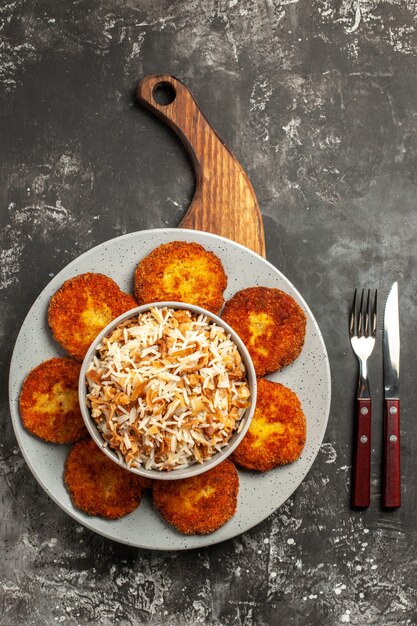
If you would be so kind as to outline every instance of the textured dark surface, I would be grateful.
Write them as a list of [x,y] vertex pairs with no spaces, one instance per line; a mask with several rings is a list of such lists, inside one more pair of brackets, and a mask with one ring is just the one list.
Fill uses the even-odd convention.
[[[9,626],[64,624],[72,625],[267,626],[278,624],[413,624],[417,623],[416,540],[415,376],[417,185],[417,65],[416,2],[371,0],[335,1],[281,0],[178,1],[88,0],[60,3],[49,0],[17,0],[0,4],[1,159],[1,270],[2,314],[0,460],[1,541],[0,546],[0,625]],[[140,76],[154,72],[174,73],[190,87],[209,120],[245,167],[257,193],[263,213],[269,260],[285,273],[305,297],[320,324],[329,351],[333,382],[333,400],[327,434],[314,466],[292,498],[271,517],[243,536],[200,552],[162,554],[129,549],[102,539],[77,525],[49,500],[31,475],[19,451],[10,424],[6,387],[11,350],[21,323],[34,299],[57,271],[82,252],[107,239],[137,229],[177,225],[193,193],[193,176],[182,147],[170,131],[134,103],[131,92]],[[374,413],[371,509],[364,512],[352,512],[349,505],[353,399],[357,368],[347,338],[347,311],[354,285],[379,287],[382,303],[394,279],[400,283],[402,347],[402,454],[403,508],[389,513],[380,510],[381,408],[381,352],[379,340],[371,362]]]

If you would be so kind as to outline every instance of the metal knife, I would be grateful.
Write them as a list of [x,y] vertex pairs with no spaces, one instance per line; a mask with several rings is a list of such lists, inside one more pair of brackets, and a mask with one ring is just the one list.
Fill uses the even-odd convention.
[[384,396],[384,450],[383,473],[383,506],[389,508],[396,508],[401,506],[401,483],[400,460],[400,410],[399,387],[399,371],[400,347],[398,289],[398,283],[394,282],[387,298],[384,315],[383,350]]

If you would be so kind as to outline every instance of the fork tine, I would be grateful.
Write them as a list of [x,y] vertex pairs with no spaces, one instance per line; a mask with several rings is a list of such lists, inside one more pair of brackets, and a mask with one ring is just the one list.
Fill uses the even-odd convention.
[[363,335],[363,326],[364,328],[363,319],[363,307],[364,293],[364,289],[362,289],[362,291],[359,309],[358,324],[357,332],[357,336],[360,337]]
[[371,290],[369,289],[368,288],[367,300],[365,310],[365,324],[364,333],[365,337],[369,337],[369,322],[371,317],[370,302],[370,294]]
[[376,337],[377,327],[377,290],[375,290],[375,294],[374,301],[372,316],[372,330],[371,328],[372,337]]
[[353,336],[355,331],[356,311],[356,307],[357,289],[355,288],[354,296],[350,314],[349,325],[349,332],[350,336]]

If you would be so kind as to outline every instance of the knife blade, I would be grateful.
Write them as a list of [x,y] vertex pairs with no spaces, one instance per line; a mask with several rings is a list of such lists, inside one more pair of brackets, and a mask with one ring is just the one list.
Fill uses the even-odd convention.
[[394,282],[387,298],[384,313],[383,344],[384,405],[384,450],[383,473],[383,506],[387,508],[396,508],[401,506],[400,442],[400,406],[399,383],[400,347],[399,314],[398,291],[398,283]]

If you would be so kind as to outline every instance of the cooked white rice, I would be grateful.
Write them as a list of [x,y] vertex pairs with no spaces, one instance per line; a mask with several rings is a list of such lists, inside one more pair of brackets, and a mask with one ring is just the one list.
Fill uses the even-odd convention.
[[195,314],[188,310],[176,310],[169,308],[155,308],[121,324],[107,337],[102,340],[86,374],[89,391],[87,401],[93,418],[106,442],[128,466],[165,471],[182,468],[196,462],[202,463],[224,447],[239,427],[244,410],[249,404],[250,393],[244,364],[235,343],[225,331],[206,316]]

